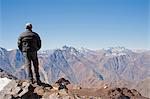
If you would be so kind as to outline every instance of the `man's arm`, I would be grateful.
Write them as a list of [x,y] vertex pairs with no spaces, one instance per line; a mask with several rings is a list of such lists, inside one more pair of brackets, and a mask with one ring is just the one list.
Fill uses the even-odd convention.
[[37,48],[38,46],[37,50],[39,50],[41,47],[41,40],[38,34],[37,35]]
[[22,51],[22,47],[21,40],[22,39],[21,36],[19,36],[17,44],[18,44],[18,47],[20,51]]

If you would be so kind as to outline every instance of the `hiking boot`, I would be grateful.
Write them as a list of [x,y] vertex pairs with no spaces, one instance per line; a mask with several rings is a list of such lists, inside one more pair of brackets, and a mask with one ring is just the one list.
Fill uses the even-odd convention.
[[39,77],[36,77],[36,81],[37,85],[41,85],[42,83]]
[[36,81],[37,85],[41,86],[42,84],[43,83],[39,80]]

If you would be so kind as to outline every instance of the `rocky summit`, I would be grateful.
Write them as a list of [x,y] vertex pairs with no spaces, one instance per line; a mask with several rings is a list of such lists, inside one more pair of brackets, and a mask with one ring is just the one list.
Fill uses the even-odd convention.
[[36,84],[32,84],[26,80],[11,80],[3,89],[0,93],[0,95],[1,99],[149,99],[144,97],[139,93],[139,92],[133,89],[122,88],[118,88],[110,89],[106,87],[98,89],[91,89],[79,88],[79,89],[76,87],[70,88],[66,86],[70,84],[71,83],[63,78],[59,80],[55,83],[56,84],[51,85],[43,83],[40,86],[35,83]]

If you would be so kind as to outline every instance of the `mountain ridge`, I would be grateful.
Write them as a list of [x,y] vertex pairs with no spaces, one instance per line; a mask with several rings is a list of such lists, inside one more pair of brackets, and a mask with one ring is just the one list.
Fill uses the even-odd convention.
[[[131,87],[135,88],[137,84],[138,84],[145,79],[145,78],[150,77],[150,61],[149,63],[150,55],[150,50],[143,51],[137,52],[127,49],[123,47],[113,47],[106,49],[97,50],[83,49],[77,49],[73,47],[71,47],[63,46],[62,48],[50,50],[40,51],[38,53],[40,72],[41,78],[43,82],[50,83],[50,84],[57,81],[59,78],[63,77],[68,79],[72,82],[71,83],[79,85],[83,87],[94,87],[101,86],[105,84],[107,84],[111,86],[111,87],[120,86]],[[1,50],[0,51],[0,55],[1,60],[0,61],[0,67],[20,79],[24,79],[27,77],[27,73],[25,69],[24,68],[24,59],[20,51],[18,50],[12,50],[8,51],[3,49]],[[6,67],[8,68],[3,68]]]

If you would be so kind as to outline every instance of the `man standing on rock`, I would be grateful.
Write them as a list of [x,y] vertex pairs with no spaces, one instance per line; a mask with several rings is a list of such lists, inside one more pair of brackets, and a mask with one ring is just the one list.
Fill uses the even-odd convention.
[[34,83],[34,80],[32,71],[31,62],[33,63],[35,76],[37,84],[39,85],[41,84],[39,72],[38,61],[37,52],[41,47],[41,40],[38,34],[32,31],[32,25],[31,23],[27,23],[26,26],[26,31],[20,34],[19,38],[18,39],[18,46],[23,55],[25,59],[25,65],[27,69],[29,76],[29,81],[33,83]]

